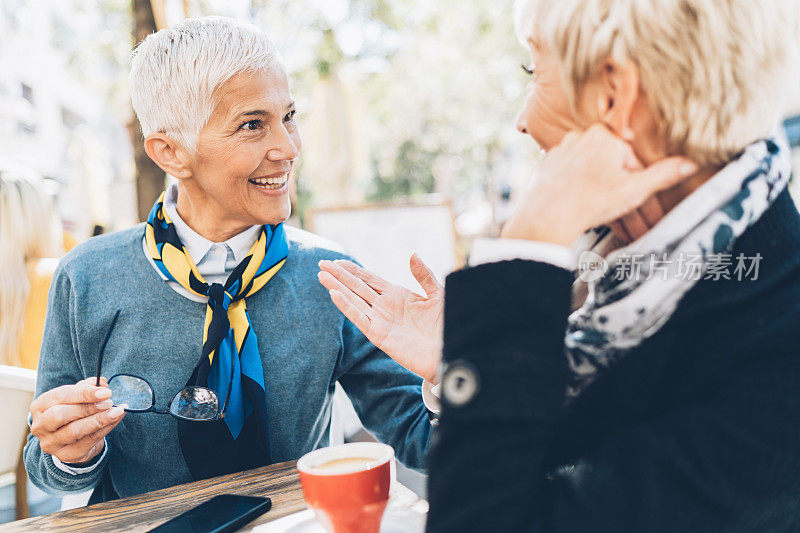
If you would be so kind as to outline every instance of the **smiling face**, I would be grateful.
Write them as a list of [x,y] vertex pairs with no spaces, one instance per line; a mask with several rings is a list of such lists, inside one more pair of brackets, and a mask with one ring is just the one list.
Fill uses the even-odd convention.
[[276,65],[268,70],[237,74],[218,89],[216,107],[208,122],[201,130],[196,152],[189,159],[184,176],[179,175],[178,211],[187,224],[203,236],[219,243],[253,225],[276,224],[285,221],[290,215],[289,181],[294,162],[301,150],[300,134],[294,120],[295,110],[286,75],[282,67]]

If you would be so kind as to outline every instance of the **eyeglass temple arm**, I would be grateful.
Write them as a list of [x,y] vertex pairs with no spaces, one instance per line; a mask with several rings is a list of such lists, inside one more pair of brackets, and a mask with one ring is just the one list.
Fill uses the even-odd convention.
[[100,386],[101,369],[105,350],[107,343],[114,328],[116,322],[121,311],[122,310],[118,309],[115,314],[113,318],[110,326],[106,334],[100,349],[97,366],[96,373],[96,386]]

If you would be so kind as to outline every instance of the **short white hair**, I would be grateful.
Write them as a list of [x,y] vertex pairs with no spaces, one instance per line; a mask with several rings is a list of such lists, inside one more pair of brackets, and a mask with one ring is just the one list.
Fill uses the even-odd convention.
[[191,153],[195,152],[200,132],[212,115],[218,99],[217,89],[237,74],[268,70],[282,64],[281,56],[265,33],[253,25],[226,17],[205,17],[186,20],[148,36],[134,49],[129,80],[132,104],[145,136],[157,132],[162,132],[177,141]]
[[786,111],[798,88],[798,28],[798,0],[518,0],[515,11],[515,25],[519,38],[524,41],[535,39],[551,48],[559,59],[563,82],[574,111],[582,87],[597,73],[609,56],[619,60],[631,59],[637,65],[642,87],[672,154],[684,154],[703,165],[717,165],[727,163],[748,144],[769,134]]

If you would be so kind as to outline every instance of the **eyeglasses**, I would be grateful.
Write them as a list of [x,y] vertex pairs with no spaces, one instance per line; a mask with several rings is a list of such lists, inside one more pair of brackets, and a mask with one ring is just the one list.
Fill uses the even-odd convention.
[[[112,400],[115,406],[126,405],[124,411],[135,413],[152,412],[158,414],[169,414],[176,418],[191,421],[209,421],[220,420],[224,418],[232,386],[229,386],[225,401],[221,409],[218,395],[210,388],[199,386],[188,386],[178,391],[173,397],[167,410],[159,410],[155,408],[155,395],[152,385],[144,378],[129,374],[122,373],[115,375],[108,380],[108,386],[112,392]],[[106,345],[120,313],[118,309],[101,346],[97,368],[96,386],[99,386],[103,356]],[[233,380],[234,367],[232,360],[231,371],[231,385]]]
[[169,414],[179,419],[194,421],[210,421],[224,419],[225,402],[221,410],[219,399],[216,393],[207,387],[193,386],[186,387],[178,391],[173,397],[167,410],[159,410],[155,408],[155,396],[152,386],[146,379],[128,374],[118,374],[109,379],[108,385],[112,392],[112,399],[115,405],[126,405],[125,412],[151,412],[159,414]]

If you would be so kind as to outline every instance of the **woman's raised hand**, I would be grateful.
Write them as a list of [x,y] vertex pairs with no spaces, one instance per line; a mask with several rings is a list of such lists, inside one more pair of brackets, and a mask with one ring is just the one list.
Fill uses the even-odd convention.
[[42,394],[31,403],[30,411],[32,416],[31,433],[39,439],[41,450],[57,458],[64,463],[80,464],[88,462],[103,450],[104,437],[124,418],[124,406],[114,406],[111,399],[112,393],[105,378],[101,378],[101,386],[95,386],[95,377],[80,381],[76,384],[58,387]]
[[410,261],[411,271],[427,295],[422,296],[405,288],[389,283],[373,273],[347,260],[320,261],[319,282],[329,290],[332,301],[343,314],[376,346],[386,353],[401,365],[432,383],[436,383],[436,373],[441,357],[444,291],[428,267],[414,253]]
[[635,211],[654,207],[652,198],[654,194],[673,186],[697,172],[697,165],[685,157],[668,157],[643,169],[629,144],[601,125],[594,125],[586,130],[567,134],[559,145],[552,149],[538,167],[536,178],[503,229],[501,236],[505,238],[526,239],[553,243],[569,246],[577,237],[590,228],[617,221]]

